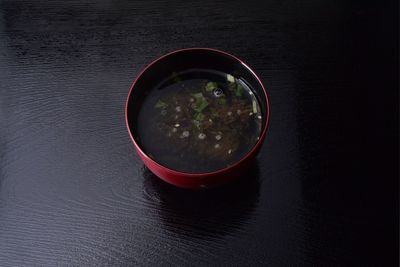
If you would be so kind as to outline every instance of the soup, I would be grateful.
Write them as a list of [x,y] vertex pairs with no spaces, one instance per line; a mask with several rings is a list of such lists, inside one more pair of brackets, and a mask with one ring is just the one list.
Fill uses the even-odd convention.
[[235,77],[230,74],[208,70],[194,69],[179,73],[174,73],[151,90],[144,100],[138,114],[137,139],[141,147],[146,154],[161,165],[174,170],[187,173],[204,173],[216,171],[233,165],[247,154],[254,146],[260,137],[262,129],[262,116],[258,99],[245,81],[239,77]]

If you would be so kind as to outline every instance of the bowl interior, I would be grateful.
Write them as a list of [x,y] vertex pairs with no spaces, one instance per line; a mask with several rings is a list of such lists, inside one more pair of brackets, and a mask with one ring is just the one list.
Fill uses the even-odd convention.
[[[231,74],[236,77],[239,77],[247,83],[258,100],[259,106],[262,116],[262,130],[266,127],[268,112],[268,103],[266,95],[261,83],[251,69],[250,69],[242,62],[236,58],[223,52],[209,49],[188,49],[175,52],[162,57],[150,64],[139,76],[136,80],[131,90],[127,104],[127,121],[130,132],[135,142],[144,153],[148,154],[141,142],[138,129],[138,124],[139,114],[145,99],[151,94],[152,90],[175,73],[179,73],[193,69],[204,69]],[[153,118],[147,118],[150,120]]]

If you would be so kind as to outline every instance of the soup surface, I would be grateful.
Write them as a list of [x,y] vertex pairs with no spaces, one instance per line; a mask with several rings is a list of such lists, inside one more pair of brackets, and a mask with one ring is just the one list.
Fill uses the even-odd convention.
[[259,139],[262,129],[262,120],[259,102],[249,87],[244,81],[229,74],[215,71],[195,69],[173,74],[149,92],[143,102],[138,115],[137,138],[143,151],[161,165],[177,171],[189,173],[205,173],[220,170],[237,162],[250,151]]

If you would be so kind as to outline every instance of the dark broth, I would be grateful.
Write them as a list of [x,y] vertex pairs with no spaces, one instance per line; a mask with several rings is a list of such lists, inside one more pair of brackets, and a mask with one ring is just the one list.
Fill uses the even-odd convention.
[[261,112],[258,100],[249,87],[244,81],[229,74],[206,70],[191,70],[180,73],[174,73],[150,92],[142,104],[138,117],[138,137],[140,145],[146,154],[162,165],[177,171],[189,173],[205,173],[220,170],[237,162],[251,150],[260,137],[262,126]]

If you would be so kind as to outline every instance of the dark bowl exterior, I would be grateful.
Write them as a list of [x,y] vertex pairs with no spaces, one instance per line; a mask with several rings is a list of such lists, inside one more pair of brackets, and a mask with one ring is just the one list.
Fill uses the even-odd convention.
[[[125,118],[127,128],[132,141],[138,154],[148,169],[161,179],[169,183],[178,187],[190,189],[201,189],[219,186],[227,183],[237,178],[244,173],[259,151],[265,138],[269,122],[270,112],[269,98],[266,89],[258,77],[243,61],[232,55],[222,51],[210,48],[188,48],[175,51],[165,55],[157,59],[144,68],[135,80],[131,87],[126,101]],[[229,58],[244,66],[249,75],[257,82],[264,99],[266,103],[261,103],[265,108],[265,113],[263,117],[263,129],[259,140],[249,153],[236,163],[226,168],[217,171],[205,173],[186,173],[173,170],[158,163],[147,155],[140,146],[133,133],[135,127],[132,121],[132,112],[138,111],[132,111],[134,104],[131,93],[135,90],[139,90],[138,83],[142,76],[146,75],[149,70],[158,64],[163,59],[184,53],[189,54],[199,52],[204,53],[211,53]]]

